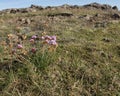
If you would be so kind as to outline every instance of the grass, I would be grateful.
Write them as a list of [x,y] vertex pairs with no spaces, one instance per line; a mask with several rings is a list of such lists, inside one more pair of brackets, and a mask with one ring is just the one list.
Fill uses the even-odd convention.
[[[41,47],[41,43],[38,43],[39,50],[35,54],[21,55],[23,54],[18,55],[11,59],[8,51],[6,52],[2,45],[0,48],[0,96],[119,96],[120,94],[120,30],[120,23],[109,24],[104,28],[94,28],[90,26],[81,26],[86,23],[77,18],[63,18],[55,17],[58,19],[51,20],[50,18],[46,17],[47,11],[42,12],[25,14],[16,14],[18,15],[13,14],[5,17],[0,17],[4,22],[0,26],[6,26],[6,28],[0,28],[1,35],[0,36],[6,38],[8,33],[14,33],[15,29],[18,24],[13,21],[13,25],[7,25],[8,20],[13,20],[15,15],[15,17],[20,16],[23,18],[27,16],[27,18],[34,18],[34,22],[29,25],[21,25],[22,30],[20,31],[22,34],[23,30],[23,26],[29,28],[26,32],[27,39],[29,40],[30,36],[36,34],[40,35],[42,31],[46,31],[50,35],[57,35],[57,40],[59,45],[55,52],[42,51]],[[78,16],[82,14],[81,12],[77,13],[75,10],[71,10],[74,14]],[[27,49],[29,49],[29,44],[27,40],[22,42],[27,46]],[[94,14],[94,12],[89,11],[88,14]],[[48,25],[43,25],[46,20]],[[6,39],[2,39],[1,42],[5,40]],[[56,13],[56,9],[55,12],[53,11],[52,13]],[[33,17],[37,15],[38,17]],[[41,14],[39,15],[36,14]]]

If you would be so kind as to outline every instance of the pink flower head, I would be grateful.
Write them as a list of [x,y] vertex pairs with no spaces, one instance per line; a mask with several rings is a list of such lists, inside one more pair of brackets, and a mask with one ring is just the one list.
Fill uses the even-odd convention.
[[51,39],[56,41],[56,36],[51,36]]
[[49,43],[51,45],[57,45],[57,42],[54,40],[50,40]]
[[33,35],[31,39],[36,39],[38,37],[35,35]]
[[45,44],[46,42],[48,45],[49,41],[50,40],[45,40]]
[[45,38],[46,39],[51,40],[52,39],[51,36],[46,35]]
[[30,39],[30,42],[34,42],[35,40],[34,39]]
[[43,36],[40,38],[43,40],[46,38]]
[[32,48],[31,51],[33,53],[35,53],[37,49],[36,48]]
[[17,47],[18,49],[22,49],[24,47],[20,44],[18,44]]

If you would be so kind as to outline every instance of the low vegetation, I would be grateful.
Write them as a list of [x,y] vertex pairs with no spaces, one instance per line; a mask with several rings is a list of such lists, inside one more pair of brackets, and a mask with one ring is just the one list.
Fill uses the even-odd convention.
[[[34,12],[24,13],[12,13],[0,15],[0,77],[0,96],[120,96],[120,19],[117,17],[110,17],[114,13],[118,14],[120,12],[112,9],[108,11],[99,9],[92,10],[87,8],[72,8],[59,8],[54,9],[46,9]],[[69,16],[60,16],[61,13],[73,14]]]

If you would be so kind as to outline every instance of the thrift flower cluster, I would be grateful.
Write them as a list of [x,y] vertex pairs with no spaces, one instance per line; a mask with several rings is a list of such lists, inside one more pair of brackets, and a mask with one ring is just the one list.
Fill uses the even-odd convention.
[[51,36],[45,35],[47,36],[42,36],[42,41],[43,39],[45,44],[46,43],[50,45],[57,46],[56,37],[57,36]]
[[45,34],[41,36],[35,35],[34,35],[29,38],[28,38],[25,40],[22,39],[21,41],[18,36],[14,34],[8,34],[8,36],[7,40],[8,44],[7,45],[12,47],[10,47],[11,49],[11,53],[14,54],[22,53],[24,54],[31,53],[35,53],[40,50],[42,49],[45,50],[47,49],[49,51],[56,51],[54,50],[58,47],[57,40],[56,36],[50,36]]

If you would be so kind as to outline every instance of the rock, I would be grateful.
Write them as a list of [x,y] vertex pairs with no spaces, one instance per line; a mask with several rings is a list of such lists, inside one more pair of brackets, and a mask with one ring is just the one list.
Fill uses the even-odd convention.
[[5,13],[14,13],[12,14],[21,13],[28,13],[28,12],[27,8],[23,8],[19,9],[11,9],[5,10]]
[[24,18],[20,20],[21,22],[21,24],[30,24],[31,22],[31,20],[29,19]]
[[120,19],[120,14],[118,13],[114,13],[111,17],[114,19]]
[[17,14],[15,13],[22,13],[35,12],[38,10],[40,10],[45,9],[43,7],[34,5],[30,5],[32,6],[28,8],[21,8],[17,9],[17,8],[10,9],[6,9],[1,11],[0,14],[6,13],[10,14],[9,13]]
[[98,13],[97,12],[94,16],[94,17],[101,18],[104,16]]
[[15,9],[10,9],[10,12],[8,13],[14,13],[15,14],[17,10]]
[[47,6],[47,7],[44,8],[46,9],[51,9],[52,7],[51,6]]
[[60,16],[69,17],[73,16],[73,14],[68,12],[63,12],[65,13],[58,13],[52,14],[48,14],[48,17]]
[[102,41],[107,42],[111,42],[112,40],[108,38],[103,38]]
[[28,13],[29,11],[28,12],[27,8],[23,8],[18,11],[21,13]]
[[88,15],[83,15],[78,18],[84,19],[83,18],[87,20],[90,20],[92,16],[93,15],[90,15],[86,14]]
[[117,6],[113,6],[112,9],[114,10],[118,10]]
[[71,7],[74,9],[79,9],[80,7],[81,6],[75,5]]
[[95,3],[88,4],[83,6],[84,7],[93,7],[98,9],[98,7],[99,9],[101,5],[100,4],[95,2]]
[[35,9],[43,10],[44,8],[40,6],[34,5],[32,4],[30,7],[30,8]]
[[25,19],[26,18],[18,18],[17,21],[23,22]]
[[111,9],[112,7],[110,5],[104,4],[103,5],[95,2],[95,3],[88,4],[83,6],[83,7],[87,8],[91,8],[89,7],[93,8],[105,10]]
[[101,9],[104,10],[112,9],[112,7],[110,5],[104,4],[105,5],[101,5]]
[[15,21],[21,24],[31,24],[31,22],[32,20],[28,18],[19,18]]
[[79,9],[81,7],[77,5],[71,5],[65,4],[63,5],[58,7],[58,8],[69,9]]

